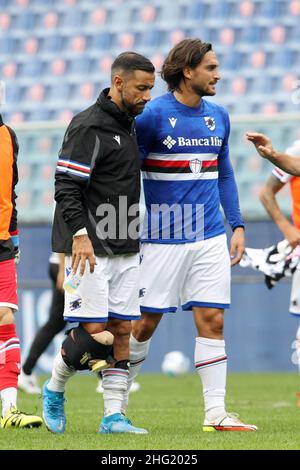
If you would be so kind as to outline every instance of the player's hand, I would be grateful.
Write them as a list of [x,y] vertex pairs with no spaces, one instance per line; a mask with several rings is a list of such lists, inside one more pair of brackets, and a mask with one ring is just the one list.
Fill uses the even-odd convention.
[[95,268],[96,263],[96,259],[94,253],[93,247],[88,235],[82,235],[73,237],[72,254],[72,271],[75,275],[79,266],[80,271],[79,273],[82,277],[85,270],[86,262],[88,260],[90,267],[90,272],[93,273]]
[[273,157],[275,156],[275,152],[273,148],[271,139],[266,136],[266,135],[258,133],[251,132],[247,132],[246,135],[247,139],[254,144],[258,153],[264,158],[268,158]]
[[293,249],[298,245],[300,244],[300,230],[296,228],[296,227],[289,223],[282,231],[285,238],[289,243],[289,244]]
[[16,265],[19,264],[21,256],[21,252],[19,248],[20,247],[15,247],[14,252],[14,260]]
[[231,266],[233,266],[239,263],[244,253],[245,249],[245,242],[244,229],[241,227],[237,227],[234,231],[231,240],[230,246],[230,250]]

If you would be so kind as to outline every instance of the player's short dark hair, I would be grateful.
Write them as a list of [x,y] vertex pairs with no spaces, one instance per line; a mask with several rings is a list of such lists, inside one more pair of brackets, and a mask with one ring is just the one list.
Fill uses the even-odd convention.
[[161,74],[162,78],[167,84],[170,91],[179,90],[179,85],[183,78],[183,70],[186,66],[192,69],[196,68],[203,59],[204,55],[208,52],[212,50],[212,45],[209,43],[203,42],[199,39],[184,39],[171,49],[162,66]]
[[120,54],[114,61],[111,68],[111,77],[113,78],[116,73],[121,71],[130,73],[139,70],[151,73],[155,73],[155,68],[151,61],[142,55],[131,51],[127,51]]

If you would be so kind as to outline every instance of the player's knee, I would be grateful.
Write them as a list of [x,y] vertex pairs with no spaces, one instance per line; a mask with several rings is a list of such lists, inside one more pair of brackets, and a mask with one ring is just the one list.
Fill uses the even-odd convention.
[[14,322],[14,314],[12,309],[8,307],[0,307],[0,325],[13,324]]
[[84,323],[80,324],[83,329],[88,333],[90,334],[90,335],[99,333],[105,330],[107,324],[99,322],[101,323]]
[[113,336],[109,331],[104,331],[91,335],[81,326],[81,325],[79,327],[71,330],[62,345],[62,353],[64,360],[69,367],[72,367],[77,370],[86,370],[91,369],[96,362],[102,360],[107,360],[112,363],[113,357]]
[[210,329],[213,334],[218,335],[218,336],[223,334],[224,322],[224,318],[223,313],[218,313],[214,315],[210,322]]
[[129,338],[131,331],[131,321],[114,319],[109,321],[108,326],[109,331],[115,336],[122,337],[127,337]]
[[140,342],[143,342],[149,340],[152,336],[156,328],[157,324],[157,323],[154,318],[148,317],[142,315],[141,319],[134,322],[132,333],[136,340]]

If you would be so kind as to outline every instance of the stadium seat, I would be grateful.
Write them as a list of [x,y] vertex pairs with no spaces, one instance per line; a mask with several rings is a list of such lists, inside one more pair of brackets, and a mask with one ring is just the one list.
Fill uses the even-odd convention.
[[10,80],[15,78],[16,77],[17,69],[17,65],[15,62],[11,61],[6,63],[5,63],[2,68],[2,75],[6,80]]
[[43,16],[42,21],[42,26],[47,29],[47,30],[56,28],[58,27],[59,19],[58,15],[56,12],[52,11],[50,12],[48,12]]
[[99,27],[105,24],[107,19],[107,11],[104,7],[100,7],[100,6],[91,11],[88,18],[88,20],[89,24],[96,27]]
[[253,17],[255,14],[255,3],[251,0],[245,0],[240,2],[239,3],[239,13],[242,17],[249,18]]
[[11,25],[11,15],[3,12],[4,13],[0,13],[0,32],[6,31],[9,30],[9,29]]
[[71,51],[77,54],[81,54],[85,52],[87,43],[87,39],[85,36],[81,35],[77,35],[75,36],[70,38],[69,43],[69,47]]
[[45,34],[45,35],[40,41],[41,46],[41,50],[44,52],[54,53],[56,54],[61,52],[63,48],[63,38],[57,34]]
[[286,31],[283,25],[277,25],[273,27],[270,32],[270,38],[273,43],[278,44],[283,44],[285,41],[286,35]]
[[189,3],[185,11],[185,15],[186,19],[191,19],[189,20],[197,21],[202,20],[206,18],[208,14],[208,8],[204,2],[200,1],[192,1],[194,2],[189,2]]
[[49,71],[51,75],[56,76],[62,76],[65,74],[67,66],[66,61],[62,58],[61,57],[57,57],[51,62],[49,62]]
[[24,10],[26,11],[21,11],[17,16],[14,23],[14,28],[30,32],[33,31],[37,23],[37,15],[32,11],[28,11]]
[[81,11],[79,9],[75,8],[76,9],[65,10],[62,16],[61,23],[62,27],[73,28],[76,32],[76,28],[80,28],[82,24],[83,20],[83,16]]
[[68,70],[68,74],[72,74],[76,76],[80,76],[89,74],[90,70],[91,61],[90,60],[87,56],[83,55],[84,56],[74,57],[70,58],[70,62]]
[[300,0],[291,0],[289,4],[289,11],[291,15],[296,17],[300,16]]
[[112,35],[107,31],[103,31],[92,36],[91,41],[90,50],[103,53],[104,52],[108,52],[110,49],[112,41]]
[[33,37],[26,39],[24,43],[24,52],[28,55],[36,55],[39,49],[39,42],[37,38]]
[[43,72],[44,66],[43,61],[39,60],[37,56],[34,56],[23,63],[21,67],[21,72],[24,77],[32,77],[36,78],[41,76]]

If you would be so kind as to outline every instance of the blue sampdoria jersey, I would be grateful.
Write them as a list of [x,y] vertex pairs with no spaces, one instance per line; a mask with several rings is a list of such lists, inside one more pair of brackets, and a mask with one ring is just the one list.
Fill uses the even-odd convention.
[[195,108],[184,105],[177,101],[172,92],[170,92],[149,102],[142,114],[136,120],[138,141],[142,162],[142,169],[146,207],[146,212],[142,234],[142,241],[157,243],[181,243],[192,242],[217,236],[225,232],[223,219],[220,209],[220,202],[232,229],[244,225],[240,212],[237,189],[231,164],[229,158],[228,143],[230,123],[227,111],[220,106],[202,99],[200,105]]

